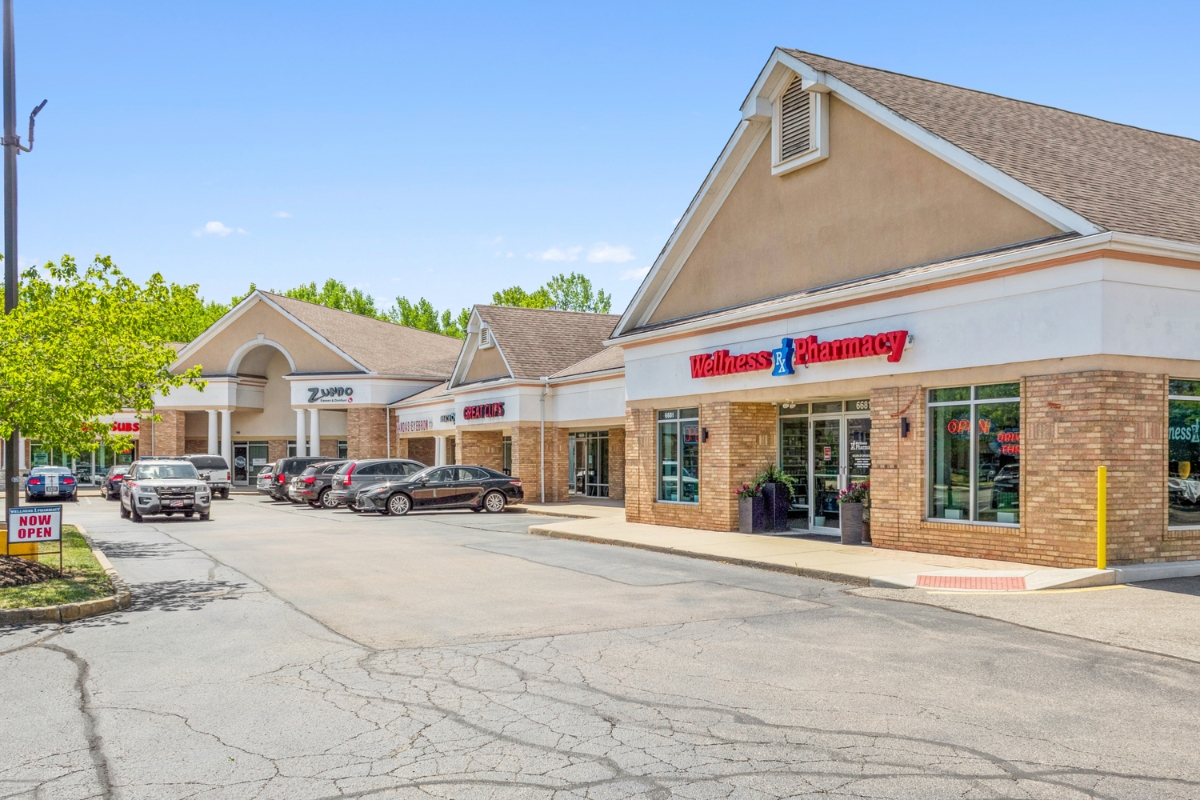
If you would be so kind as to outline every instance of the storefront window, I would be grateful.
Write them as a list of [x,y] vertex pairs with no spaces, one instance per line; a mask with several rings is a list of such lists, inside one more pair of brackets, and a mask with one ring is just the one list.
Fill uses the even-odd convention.
[[504,436],[502,440],[502,471],[507,475],[512,475],[512,436]]
[[347,440],[338,440],[338,459],[346,459],[348,451]]
[[659,501],[697,503],[699,499],[699,456],[700,434],[698,408],[685,408],[658,412],[658,445]]
[[1182,380],[1171,380],[1169,385],[1168,462],[1168,491],[1169,527],[1200,527],[1200,381]]
[[960,520],[1004,524],[1020,524],[1020,385],[1016,382],[981,386],[929,390],[929,474],[928,517],[935,519]]

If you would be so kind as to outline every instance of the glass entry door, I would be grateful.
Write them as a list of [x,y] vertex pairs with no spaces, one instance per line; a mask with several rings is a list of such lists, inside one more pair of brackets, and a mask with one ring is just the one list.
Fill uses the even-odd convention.
[[842,431],[843,419],[839,417],[812,419],[811,424],[813,494],[812,515],[812,527],[817,530],[826,529],[831,532],[840,530],[840,517],[837,499],[842,487],[843,435]]
[[609,466],[608,431],[578,432],[572,434],[569,443],[569,462],[571,466],[571,492],[590,497],[609,497]]
[[244,443],[238,443],[233,445],[233,483],[243,485],[248,483],[249,466],[248,445]]

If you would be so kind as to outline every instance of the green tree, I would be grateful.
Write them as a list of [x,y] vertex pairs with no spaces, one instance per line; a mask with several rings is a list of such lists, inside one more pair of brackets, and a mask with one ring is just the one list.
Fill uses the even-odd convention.
[[552,297],[554,309],[608,314],[611,310],[612,302],[610,295],[599,289],[594,295],[591,281],[584,275],[573,272],[569,275],[561,274],[551,278],[543,288]]
[[531,293],[527,292],[518,285],[493,294],[493,304],[500,305],[533,308],[551,308],[561,310],[600,313],[610,313],[612,304],[611,296],[602,290],[594,291],[591,281],[584,275],[574,272],[570,274],[560,274],[553,277],[543,286]]
[[319,290],[316,283],[303,284],[295,288],[279,292],[272,290],[272,292],[296,299],[313,303],[378,319],[387,319],[386,315],[380,312],[373,297],[357,288],[349,288],[341,281],[329,278]]
[[492,300],[494,305],[534,308],[554,308],[554,301],[550,294],[545,287],[540,288],[532,293],[528,293],[521,286],[514,286],[502,291],[494,292]]
[[465,339],[467,324],[472,310],[463,307],[456,317],[449,308],[438,313],[430,301],[422,297],[415,304],[404,297],[396,297],[395,307],[388,311],[386,318],[395,323],[413,328]]
[[123,275],[108,257],[99,257],[82,272],[69,255],[23,273],[19,304],[13,313],[0,316],[0,437],[8,437],[16,426],[24,434],[76,455],[105,443],[124,450],[132,446],[131,436],[115,434],[97,419],[124,410],[147,414],[153,409],[155,393],[168,394],[171,388],[189,385],[203,388],[199,367],[177,375],[168,370],[176,355],[163,331],[169,330],[163,317],[173,298],[172,288],[156,273],[142,287]]
[[[158,334],[161,339],[171,342],[189,342],[193,340],[230,310],[231,306],[212,301],[207,301],[198,294],[199,284],[181,285],[173,283],[153,283],[158,296],[155,301],[158,312]],[[157,274],[153,277],[161,282],[161,276]]]

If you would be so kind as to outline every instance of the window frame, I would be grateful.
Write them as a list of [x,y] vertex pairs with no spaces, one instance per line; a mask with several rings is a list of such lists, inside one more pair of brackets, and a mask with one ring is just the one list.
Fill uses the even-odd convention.
[[772,175],[777,176],[785,174],[825,159],[829,157],[828,114],[826,93],[817,89],[815,85],[807,92],[810,96],[810,150],[781,161],[782,147],[782,115],[783,97],[794,81],[804,81],[798,73],[792,80],[785,81],[772,100],[771,140],[772,144]]
[[[656,498],[654,502],[698,507],[700,503],[701,489],[699,474],[700,446],[703,437],[700,431],[700,414],[697,406],[679,408],[655,409],[655,458],[656,480]],[[674,480],[676,487],[676,498],[681,498],[684,479],[683,472],[683,423],[695,421],[698,430],[697,453],[696,499],[692,501],[679,499],[671,500],[663,498],[662,451],[662,434],[661,429],[664,424],[673,424],[677,426],[675,452],[677,467],[677,475]],[[662,413],[673,413],[677,415],[672,419],[661,419]],[[684,415],[683,411],[691,411],[695,409],[695,415]]]
[[1167,409],[1166,430],[1166,467],[1167,471],[1166,506],[1168,519],[1167,530],[1177,531],[1200,530],[1200,524],[1184,525],[1170,525],[1171,504],[1170,493],[1171,433],[1171,401],[1179,401],[1200,403],[1200,394],[1194,395],[1183,395],[1171,393],[1171,384],[1178,382],[1196,382],[1200,379],[1168,377]]
[[[931,388],[926,390],[926,407],[925,411],[926,433],[924,446],[926,463],[925,476],[926,483],[924,521],[929,522],[1020,529],[1021,519],[1014,523],[977,519],[978,511],[979,434],[978,427],[978,407],[982,405],[1013,403],[1018,406],[1018,421],[1021,417],[1022,386],[1019,380],[982,384],[973,384]],[[933,516],[933,491],[935,466],[933,462],[932,443],[934,410],[939,407],[969,406],[970,445],[969,456],[969,519],[954,519]],[[1016,383],[1017,397],[978,398],[978,388]],[[948,388],[967,388],[968,398],[937,401],[931,400],[934,392]],[[1018,487],[1018,499],[1022,498],[1019,482]]]

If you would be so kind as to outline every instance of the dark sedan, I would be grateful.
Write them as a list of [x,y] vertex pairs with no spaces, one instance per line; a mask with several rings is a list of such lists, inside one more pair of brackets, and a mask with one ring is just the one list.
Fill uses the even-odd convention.
[[44,466],[39,466],[32,469],[26,481],[25,492],[25,499],[28,504],[37,499],[54,499],[77,500],[77,479],[68,467]]
[[102,493],[106,499],[110,500],[119,499],[120,495],[120,486],[126,475],[129,471],[131,465],[112,465],[101,480],[100,487]]
[[308,467],[298,476],[292,479],[292,483],[289,489],[290,495],[295,499],[308,502],[312,506],[318,508],[334,508],[337,504],[331,498],[331,485],[335,474],[343,464],[348,463],[344,460],[334,460],[315,464]]
[[469,508],[473,511],[502,512],[507,504],[524,500],[521,480],[481,466],[441,466],[427,468],[409,476],[366,489],[357,496],[357,509],[361,511],[376,511],[385,515],[406,515],[411,509],[432,510]]

